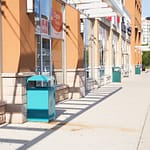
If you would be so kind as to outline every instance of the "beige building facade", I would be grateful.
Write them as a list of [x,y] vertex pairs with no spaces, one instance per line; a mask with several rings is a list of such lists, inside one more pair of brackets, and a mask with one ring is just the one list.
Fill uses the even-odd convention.
[[[80,9],[83,9],[83,5],[80,5],[60,0],[34,0],[33,6],[28,11],[28,0],[13,0],[13,4],[11,0],[3,0],[1,7],[2,11],[1,18],[1,58],[0,62],[1,66],[0,70],[1,76],[1,100],[6,101],[6,122],[21,123],[26,121],[27,107],[27,97],[26,82],[28,77],[37,74],[42,74],[48,76],[54,76],[56,81],[56,102],[67,99],[83,97],[91,90],[112,82],[113,67],[119,67],[121,72],[122,77],[127,74],[129,74],[130,58],[133,55],[130,52],[131,34],[130,21],[130,17],[120,1],[116,1],[115,7],[111,1],[99,5],[100,9],[97,13],[91,11],[92,4],[90,1],[84,6],[84,11],[89,13],[88,17],[83,16]],[[98,4],[100,3],[95,1],[94,3]],[[127,13],[127,17],[123,15]],[[108,6],[111,6],[111,11]],[[88,7],[88,12],[85,8]],[[102,8],[105,6],[106,10]],[[108,13],[103,13],[107,11],[108,9]],[[136,59],[141,57],[137,56]]]
[[131,67],[132,74],[133,72],[134,74],[135,66],[136,65],[141,65],[142,63],[142,52],[140,48],[138,48],[138,46],[140,47],[141,45],[141,39],[142,33],[141,35],[142,29],[141,27],[142,23],[141,25],[142,15],[142,4],[141,0],[133,0],[132,2],[128,0],[124,0],[125,6],[130,14],[131,18],[131,26],[132,30],[131,35],[132,39],[131,37],[131,48],[130,53],[131,55],[130,60],[132,69]]

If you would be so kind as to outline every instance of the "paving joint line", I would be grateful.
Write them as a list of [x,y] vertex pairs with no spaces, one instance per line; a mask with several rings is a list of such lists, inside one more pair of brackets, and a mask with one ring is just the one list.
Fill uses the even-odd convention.
[[143,135],[145,127],[148,117],[150,110],[150,103],[147,109],[146,113],[143,124],[140,134],[139,141],[138,139],[138,144],[136,150],[140,150],[139,149]]

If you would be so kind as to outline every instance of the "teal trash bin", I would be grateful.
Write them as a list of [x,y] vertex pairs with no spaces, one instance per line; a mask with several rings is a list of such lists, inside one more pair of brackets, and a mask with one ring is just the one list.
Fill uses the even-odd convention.
[[140,65],[135,65],[135,74],[141,74],[141,72]]
[[112,67],[112,82],[121,82],[121,68],[119,67]]
[[44,122],[48,122],[51,120],[55,120],[56,116],[55,101],[56,103],[55,96],[55,88],[56,90],[55,80],[53,77],[49,77],[42,75],[35,75],[33,76],[28,78],[27,81],[27,120],[29,121]]

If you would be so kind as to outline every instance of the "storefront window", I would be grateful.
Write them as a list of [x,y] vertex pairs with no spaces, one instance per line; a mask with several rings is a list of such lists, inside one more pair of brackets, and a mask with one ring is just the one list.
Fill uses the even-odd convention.
[[51,68],[52,65],[50,64],[52,63],[51,58],[51,49],[50,44],[51,40],[50,33],[50,15],[51,9],[52,3],[51,5],[51,0],[43,0],[45,1],[39,0],[34,0],[35,19],[35,23],[36,29],[35,27],[35,32],[37,36],[37,64],[36,71],[41,74],[49,75],[53,74],[51,72],[52,69]]
[[41,64],[42,66],[41,61],[41,41],[40,36],[37,36],[37,64],[36,71],[37,73],[41,73]]
[[103,77],[105,74],[105,54],[106,40],[106,30],[102,25],[100,28],[100,36],[99,34],[100,37],[99,42],[100,56],[100,77]]
[[51,75],[55,76],[55,77],[57,84],[62,84],[63,82],[63,73],[62,66],[63,68],[62,56],[63,58],[62,49],[62,44],[63,40],[62,33],[63,13],[62,4],[56,1],[48,0],[34,0],[35,20],[35,24],[36,28],[35,29],[35,33],[37,36],[37,64],[36,71],[39,73],[46,75]]
[[37,72],[42,74],[49,75],[50,75],[51,71],[51,60],[50,45],[50,40],[45,38],[42,38],[41,40],[41,36],[38,36],[37,39],[38,43],[37,52]]
[[36,34],[41,34],[39,33],[50,35],[50,23],[51,9],[52,7],[51,0],[43,0],[45,1],[39,0],[34,0],[34,4],[35,16]]
[[36,33],[40,33],[40,4],[39,0],[34,0],[34,6],[35,20],[35,27],[36,27],[35,31]]
[[112,42],[112,46],[113,56],[112,54],[113,60],[113,64],[111,65],[116,66],[117,64],[117,52],[118,40],[118,36],[115,34],[113,34]]
[[44,72],[50,72],[50,40],[48,39],[44,39],[43,37],[42,42],[42,50],[43,54],[42,52],[43,62],[43,68],[42,68]]
[[103,40],[100,40],[100,65],[104,65],[104,47]]

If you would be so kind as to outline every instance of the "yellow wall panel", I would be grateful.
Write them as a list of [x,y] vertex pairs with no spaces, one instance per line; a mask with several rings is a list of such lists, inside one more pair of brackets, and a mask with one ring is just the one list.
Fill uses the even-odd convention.
[[33,15],[27,14],[26,11],[26,1],[12,0],[4,0],[3,2],[2,9],[3,13],[2,18],[2,37],[3,57],[3,72],[13,72],[30,71],[34,71],[35,65],[35,43],[34,26],[34,22]]
[[69,69],[82,68],[83,66],[84,51],[83,50],[83,41],[80,34],[80,15],[78,11],[73,8],[69,6],[66,6],[66,24],[68,27],[66,31],[67,37],[66,35],[67,45],[67,68]]

